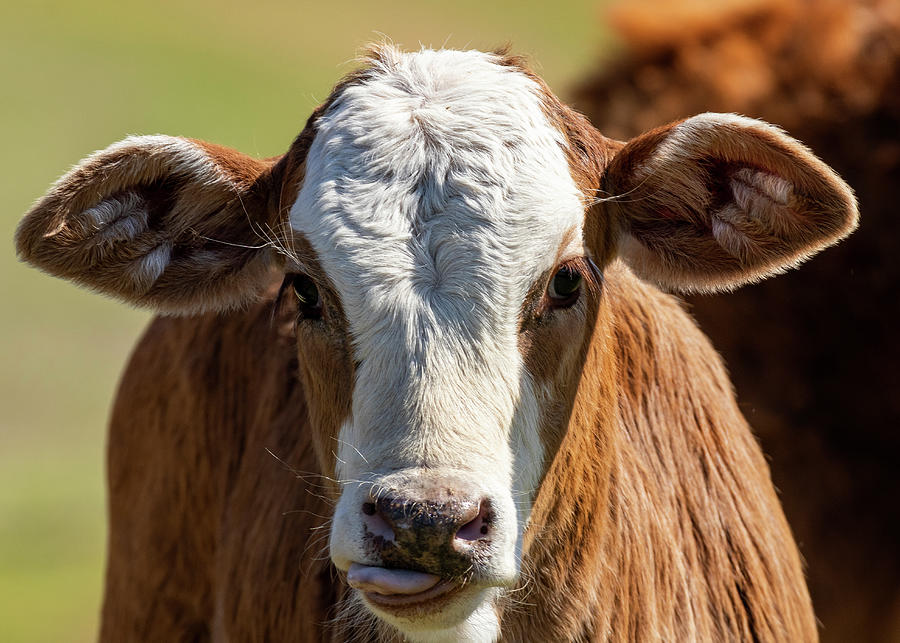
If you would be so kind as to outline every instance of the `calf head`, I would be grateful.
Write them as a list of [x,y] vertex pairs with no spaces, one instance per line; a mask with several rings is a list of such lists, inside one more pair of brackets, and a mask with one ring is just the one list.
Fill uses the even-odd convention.
[[856,224],[855,202],[847,186],[803,146],[767,124],[734,115],[705,114],[662,127],[625,144],[605,139],[516,60],[501,54],[426,50],[408,55],[386,46],[340,84],[283,157],[262,162],[208,143],[164,136],[130,138],[91,156],[58,181],[24,218],[17,233],[19,256],[45,270],[129,302],[176,315],[227,310],[258,297],[277,271],[283,275],[282,304],[295,307],[300,371],[321,471],[334,481],[336,502],[330,538],[331,558],[353,588],[357,601],[410,638],[493,639],[498,633],[497,599],[516,582],[527,550],[524,535],[542,480],[575,418],[599,434],[614,427],[573,409],[584,395],[602,405],[591,386],[615,387],[611,380],[583,378],[585,361],[598,351],[607,353],[603,293],[604,269],[618,254],[642,277],[681,290],[728,288],[782,270],[848,234]]

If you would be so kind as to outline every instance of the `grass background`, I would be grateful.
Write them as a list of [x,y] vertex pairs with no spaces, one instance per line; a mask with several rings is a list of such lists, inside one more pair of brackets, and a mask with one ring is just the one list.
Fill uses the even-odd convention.
[[116,380],[129,350],[150,315],[81,291],[16,263],[11,241],[17,220],[62,172],[92,151],[131,134],[165,133],[207,139],[262,157],[282,153],[302,127],[311,109],[326,97],[333,83],[351,68],[359,46],[385,36],[410,49],[420,45],[489,48],[511,41],[515,51],[530,54],[535,67],[560,94],[592,64],[607,45],[598,0],[489,2],[482,1],[365,3],[329,2],[310,6],[285,0],[89,1],[84,2],[0,0],[0,240],[0,446],[0,642],[91,641],[96,635],[101,596],[105,540],[104,452],[106,419]]

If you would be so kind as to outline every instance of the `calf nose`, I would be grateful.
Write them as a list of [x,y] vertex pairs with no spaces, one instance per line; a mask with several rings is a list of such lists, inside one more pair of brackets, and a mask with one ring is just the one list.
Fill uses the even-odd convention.
[[476,551],[490,542],[492,515],[489,500],[466,498],[448,493],[441,499],[415,499],[397,494],[389,494],[371,498],[361,505],[367,540],[378,553],[386,566],[417,570],[446,578],[463,575],[472,565],[472,558]]

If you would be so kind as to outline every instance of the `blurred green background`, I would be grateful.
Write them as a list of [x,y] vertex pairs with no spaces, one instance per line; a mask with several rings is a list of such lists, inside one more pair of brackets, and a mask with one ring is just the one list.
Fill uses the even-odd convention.
[[455,2],[321,3],[311,6],[289,1],[53,1],[15,2],[0,0],[0,137],[5,147],[0,159],[0,307],[0,635],[2,643],[94,640],[101,597],[105,539],[104,445],[107,414],[127,353],[150,316],[49,278],[16,262],[11,242],[17,220],[61,173],[92,151],[131,134],[165,133],[206,139],[262,157],[282,153],[336,80],[354,66],[352,61],[362,45],[385,36],[409,49],[421,45],[487,49],[510,41],[514,51],[529,54],[535,68],[560,94],[590,67],[607,43],[600,19],[600,0],[491,2],[464,0]]

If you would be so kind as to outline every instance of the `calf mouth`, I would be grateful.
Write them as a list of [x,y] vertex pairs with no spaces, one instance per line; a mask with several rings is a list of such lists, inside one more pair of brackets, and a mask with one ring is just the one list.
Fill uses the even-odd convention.
[[405,569],[395,569],[352,563],[347,572],[347,581],[349,585],[360,592],[367,602],[374,608],[399,616],[438,612],[445,608],[463,588],[463,583],[458,580],[442,578],[432,574]]

